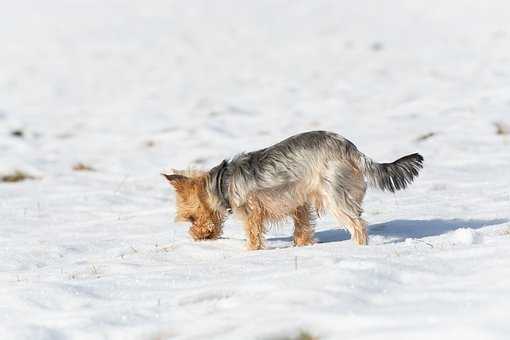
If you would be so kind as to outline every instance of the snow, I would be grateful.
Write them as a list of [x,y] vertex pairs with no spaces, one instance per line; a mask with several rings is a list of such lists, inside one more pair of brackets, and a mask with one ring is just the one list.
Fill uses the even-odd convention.
[[[357,1],[178,1],[20,0],[3,4],[0,26],[0,175],[19,169],[38,179],[0,185],[0,334],[7,339],[158,339],[293,339],[302,331],[322,339],[506,339],[509,333],[510,287],[510,136],[496,133],[495,123],[510,123],[510,3],[501,0]],[[175,195],[159,174],[164,168],[211,167],[233,154],[267,146],[295,133],[319,129],[335,131],[352,140],[365,153],[378,161],[391,161],[407,153],[420,152],[426,159],[422,175],[409,189],[394,195],[371,190],[365,199],[365,218],[371,223],[368,247],[356,247],[330,215],[318,221],[315,246],[292,248],[289,224],[269,232],[266,251],[246,252],[242,225],[230,218],[220,241],[193,242],[187,235],[187,225],[173,223]],[[72,171],[78,161],[93,167],[96,171]],[[23,129],[23,138],[10,135],[15,129]]]
[[452,233],[452,238],[454,243],[456,244],[471,245],[477,243],[481,243],[483,238],[483,234],[477,233],[475,230],[467,228],[459,228]]

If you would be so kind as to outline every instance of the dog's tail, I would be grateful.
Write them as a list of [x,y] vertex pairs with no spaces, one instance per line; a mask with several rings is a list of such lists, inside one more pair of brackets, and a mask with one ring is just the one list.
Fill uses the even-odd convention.
[[383,191],[388,190],[392,192],[405,189],[419,175],[419,171],[423,168],[423,163],[424,159],[420,154],[416,153],[404,156],[391,163],[378,163],[358,151],[356,155],[352,155],[351,159],[361,168],[370,185],[377,187]]

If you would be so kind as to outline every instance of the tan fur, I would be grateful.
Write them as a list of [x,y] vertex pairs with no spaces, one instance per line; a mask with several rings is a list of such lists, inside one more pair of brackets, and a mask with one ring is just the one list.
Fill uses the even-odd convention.
[[[192,175],[192,177],[164,175],[174,187],[177,193],[177,206],[176,221],[190,221],[192,225],[189,230],[191,237],[195,240],[216,239],[220,237],[222,233],[222,225],[226,215],[212,209],[208,202],[208,196],[205,189],[206,177],[205,173],[196,172],[190,173],[189,172],[185,175]],[[185,172],[178,172],[180,174]]]
[[299,207],[295,210],[293,214],[294,226],[294,232],[293,236],[294,240],[294,245],[298,246],[302,246],[309,245],[313,244],[314,227],[311,216],[310,209],[309,205],[304,205]]

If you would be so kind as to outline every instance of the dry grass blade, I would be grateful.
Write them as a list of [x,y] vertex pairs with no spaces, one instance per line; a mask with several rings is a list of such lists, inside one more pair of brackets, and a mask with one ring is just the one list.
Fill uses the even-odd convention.
[[436,135],[436,133],[435,132],[431,132],[429,133],[428,133],[421,135],[417,138],[416,139],[417,142],[419,142],[427,140]]
[[303,330],[301,330],[296,336],[279,338],[275,338],[275,340],[315,340],[319,340],[319,337],[315,336],[308,332]]
[[496,128],[496,134],[501,135],[510,135],[510,125],[507,124],[503,122],[495,122],[494,125]]
[[74,165],[72,169],[75,171],[96,171],[93,167],[86,165],[82,163],[78,163]]
[[318,340],[319,338],[305,331],[301,331],[296,339],[299,340]]
[[18,170],[16,170],[11,174],[7,174],[0,177],[0,181],[3,182],[9,183],[20,182],[26,180],[31,180],[36,179],[35,177],[28,174],[22,171]]
[[24,136],[24,131],[20,129],[16,129],[16,130],[11,131],[11,136],[21,138],[25,137]]

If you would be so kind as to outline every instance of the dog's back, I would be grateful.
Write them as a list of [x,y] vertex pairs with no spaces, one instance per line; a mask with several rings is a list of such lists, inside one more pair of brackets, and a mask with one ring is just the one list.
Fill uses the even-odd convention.
[[403,189],[418,175],[418,171],[422,166],[423,158],[417,154],[406,156],[393,163],[378,164],[359,151],[353,143],[338,134],[325,131],[313,131],[299,134],[288,138],[270,147],[253,152],[240,154],[231,161],[233,168],[232,173],[238,181],[243,181],[247,187],[269,188],[291,182],[300,181],[316,174],[319,169],[327,169],[330,164],[340,162],[350,164],[363,172],[367,179],[381,189],[393,191]]
[[[337,200],[348,194],[360,205],[366,187],[364,179],[380,189],[393,191],[403,189],[418,175],[418,171],[422,166],[423,158],[417,154],[406,156],[393,163],[380,164],[372,160],[359,151],[353,143],[337,134],[325,131],[314,131],[295,135],[267,148],[252,152],[240,154],[229,162],[227,170],[230,178],[229,195],[236,205],[243,205],[251,193],[263,193],[268,197],[286,197],[297,204],[304,200],[308,200],[310,195],[319,196],[323,199],[333,195],[329,200]],[[322,202],[323,206],[333,202]]]

